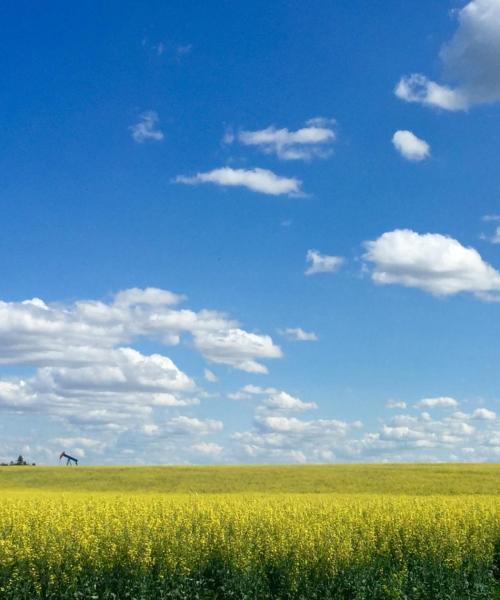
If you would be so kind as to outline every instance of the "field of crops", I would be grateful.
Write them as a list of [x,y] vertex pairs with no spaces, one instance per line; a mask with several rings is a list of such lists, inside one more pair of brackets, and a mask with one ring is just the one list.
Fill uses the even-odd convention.
[[[250,599],[283,598],[320,599],[335,598],[372,599],[385,598],[494,598],[500,563],[500,466],[406,467],[332,467],[191,469],[19,469],[10,467],[0,470],[0,599],[16,598],[131,598],[152,599],[241,598]],[[177,492],[164,493],[151,483],[148,494],[130,481],[151,481],[154,472],[161,488],[175,487]],[[350,472],[357,489],[346,494],[335,488]],[[270,472],[281,488],[265,493]],[[225,477],[235,493],[219,493]],[[374,492],[372,488],[382,478],[385,490]],[[407,480],[403,492],[394,490],[401,479]],[[101,488],[104,480],[110,481],[109,492]],[[308,481],[310,493],[296,493],[305,489]],[[183,489],[189,483],[196,493]]]

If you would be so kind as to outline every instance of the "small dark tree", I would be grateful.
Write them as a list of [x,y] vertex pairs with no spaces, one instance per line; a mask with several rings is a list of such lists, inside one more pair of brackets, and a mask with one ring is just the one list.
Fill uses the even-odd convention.
[[16,464],[17,465],[22,466],[20,465],[25,465],[27,464],[22,455],[19,455],[17,459]]

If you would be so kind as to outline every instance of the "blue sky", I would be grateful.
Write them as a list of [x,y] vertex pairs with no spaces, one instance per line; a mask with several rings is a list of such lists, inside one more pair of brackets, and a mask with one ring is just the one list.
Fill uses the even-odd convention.
[[318,2],[306,12],[300,2],[109,2],[104,6],[20,3],[0,7],[2,36],[0,105],[2,109],[0,284],[0,460],[10,460],[22,452],[36,462],[54,463],[63,448],[88,463],[322,462],[496,460],[500,457],[499,380],[500,221],[498,151],[500,121],[500,1],[442,2],[384,2]]

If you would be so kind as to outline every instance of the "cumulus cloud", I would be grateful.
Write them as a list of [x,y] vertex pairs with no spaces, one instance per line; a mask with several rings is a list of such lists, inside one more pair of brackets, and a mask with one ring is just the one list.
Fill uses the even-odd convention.
[[386,408],[391,409],[405,409],[407,405],[404,401],[394,400],[389,400],[385,405]]
[[194,345],[208,360],[258,372],[265,372],[266,368],[257,360],[281,357],[281,351],[270,336],[247,332],[238,326],[238,322],[217,311],[205,310],[195,311],[175,307],[184,297],[168,291],[154,288],[134,289],[121,291],[109,302],[90,300],[76,302],[70,305],[53,304],[48,306],[39,299],[23,302],[0,302],[0,364],[28,364],[38,366],[73,366],[106,363],[111,349],[128,343],[139,337],[154,339],[167,345],[178,344],[183,333],[188,333],[196,339]]
[[[480,236],[481,239],[490,242],[494,244],[500,244],[500,226],[495,226],[493,233],[491,234],[482,233]],[[492,214],[482,216],[482,221],[488,223],[496,223],[500,222],[500,215]]]
[[224,449],[221,445],[211,442],[202,442],[194,445],[192,447],[196,452],[210,457],[217,457],[221,455]]
[[272,387],[261,387],[250,384],[243,387],[236,392],[228,395],[229,398],[235,400],[249,400],[257,397],[260,403],[257,407],[257,412],[260,417],[271,413],[298,412],[306,411],[318,408],[315,402],[304,402],[298,398],[282,390]]
[[300,462],[330,462],[335,459],[344,462],[383,462],[448,461],[452,460],[471,461],[496,461],[500,455],[500,422],[493,411],[482,408],[469,414],[459,411],[452,411],[458,402],[450,398],[424,399],[422,406],[449,408],[439,419],[424,411],[417,414],[398,414],[382,422],[374,431],[364,427],[360,422],[349,422],[333,419],[303,420],[285,413],[265,414],[257,406],[253,430],[236,432],[231,437],[243,460],[254,462],[297,462],[290,452],[300,453]]
[[428,143],[422,139],[418,138],[413,132],[406,130],[398,130],[393,134],[392,142],[397,151],[405,158],[410,161],[419,162],[430,156],[430,147]]
[[272,411],[282,411],[301,412],[317,408],[317,405],[313,402],[305,402],[283,391],[273,391],[263,402],[263,407]]
[[318,336],[313,332],[308,332],[299,327],[295,328],[287,328],[283,330],[279,330],[279,333],[286,338],[291,341],[318,341]]
[[496,413],[493,411],[489,410],[485,408],[479,408],[474,411],[472,416],[474,419],[489,420],[495,420],[496,418]]
[[320,273],[335,272],[344,264],[345,260],[344,258],[338,256],[326,255],[321,254],[318,250],[311,249],[307,251],[306,257],[306,261],[309,265],[304,273],[307,275],[311,275]]
[[203,436],[214,434],[221,431],[223,429],[223,425],[222,421],[210,419],[201,419],[184,416],[179,416],[171,419],[165,423],[164,428],[165,432],[172,435],[189,435],[193,434]]
[[500,226],[497,226],[494,230],[493,234],[491,235],[484,235],[484,233],[481,237],[485,240],[490,242],[494,244],[500,244]]
[[260,168],[248,169],[226,167],[222,167],[205,173],[198,173],[193,176],[179,176],[174,180],[179,183],[191,185],[196,185],[204,183],[212,183],[220,186],[239,187],[244,187],[252,191],[274,196],[281,195],[301,195],[301,181],[295,178],[292,178],[280,176],[269,170]]
[[325,158],[331,154],[331,146],[336,138],[334,119],[315,118],[307,121],[304,127],[292,132],[286,128],[278,128],[271,126],[261,130],[242,130],[237,133],[227,132],[224,138],[225,143],[231,143],[237,139],[243,145],[255,147],[267,154],[274,154],[283,160],[310,160],[314,158]]
[[210,370],[206,368],[204,370],[204,377],[208,382],[213,383],[217,382],[218,380],[217,376]]
[[500,290],[500,273],[482,259],[479,253],[471,247],[465,247],[453,238],[439,234],[420,234],[410,230],[396,230],[382,234],[377,240],[365,242],[366,252],[363,259],[373,264],[372,279],[379,284],[398,284],[408,287],[417,288],[438,296],[447,296],[463,292],[471,293],[482,299],[491,300],[496,299]]
[[395,89],[395,95],[402,100],[412,103],[420,103],[425,105],[432,106],[451,111],[465,110],[469,105],[466,100],[459,91],[451,89],[446,86],[437,84],[421,74],[413,74],[404,77],[400,80]]
[[53,441],[62,447],[78,447],[78,446],[95,451],[95,452],[102,453],[106,448],[106,444],[99,440],[86,437],[63,437],[61,438],[55,438]]
[[500,3],[496,0],[473,0],[460,10],[456,11],[458,28],[451,40],[441,48],[440,56],[447,85],[438,83],[421,74],[415,74],[403,77],[395,88],[396,96],[408,102],[415,102],[451,111],[464,110],[475,105],[497,102],[500,98]]
[[252,461],[265,462],[330,462],[334,456],[333,448],[347,442],[346,437],[349,432],[360,428],[360,423],[350,423],[333,419],[304,420],[281,414],[263,414],[258,411],[255,417],[255,427],[252,431],[238,432],[231,436],[232,440],[240,449],[244,457]]
[[415,405],[422,408],[454,408],[458,406],[458,402],[454,398],[448,397],[435,397],[433,398],[426,398],[421,400]]
[[268,373],[267,367],[254,359],[257,357],[271,359],[279,358],[283,355],[281,349],[274,344],[271,336],[250,333],[238,328],[232,328],[222,331],[194,331],[194,345],[210,362],[229,365],[244,371],[254,373]]
[[[81,300],[71,303],[46,303],[39,298],[18,302],[0,302],[0,364],[15,366],[14,375],[0,377],[0,410],[11,416],[30,413],[36,418],[50,422],[63,431],[57,439],[66,440],[65,445],[91,455],[99,453],[99,447],[84,441],[95,439],[112,450],[115,460],[140,460],[140,455],[129,447],[158,443],[152,455],[162,462],[167,444],[164,437],[170,435],[197,436],[220,432],[222,423],[186,415],[165,420],[171,411],[184,407],[195,407],[206,394],[172,359],[159,352],[145,354],[130,345],[141,339],[159,345],[180,344],[184,336],[190,336],[189,347],[201,353],[207,360],[258,373],[267,371],[261,360],[281,357],[281,351],[270,336],[244,331],[236,321],[219,312],[205,309],[194,311],[178,306],[185,298],[168,290],[131,288],[117,293],[107,301]],[[186,444],[182,450],[189,461],[190,444]],[[128,446],[133,454],[121,455]],[[207,368],[207,376],[213,380],[215,376]],[[53,445],[46,451],[55,452]]]
[[159,122],[159,117],[156,111],[149,110],[143,113],[139,116],[138,122],[131,126],[129,128],[132,138],[138,143],[143,143],[147,141],[160,141],[164,139],[164,134],[157,126]]

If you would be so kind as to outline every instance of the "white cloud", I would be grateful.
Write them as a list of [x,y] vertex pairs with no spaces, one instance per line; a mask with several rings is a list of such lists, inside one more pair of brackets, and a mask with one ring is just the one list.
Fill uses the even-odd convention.
[[193,176],[178,176],[175,181],[179,183],[194,185],[205,183],[211,183],[222,186],[237,187],[244,187],[253,191],[269,195],[301,195],[301,181],[295,178],[291,178],[280,176],[269,170],[260,168],[247,169],[227,167],[223,167],[204,173],[198,173]]
[[493,244],[500,244],[500,226],[498,226],[494,228],[493,234],[481,234],[480,237],[481,239],[489,242]]
[[210,370],[206,368],[204,370],[204,377],[208,382],[213,383],[217,382],[218,380],[217,376]]
[[254,395],[269,394],[274,394],[280,391],[273,387],[267,387],[265,388],[251,384],[247,384],[240,390],[245,393]]
[[178,435],[195,435],[204,436],[214,434],[220,432],[223,428],[223,424],[220,420],[192,418],[185,416],[179,416],[171,419],[165,423],[164,430],[167,434]]
[[318,274],[319,273],[335,272],[345,263],[345,259],[341,257],[321,254],[318,250],[309,249],[306,255],[306,261],[309,265],[305,272],[306,275]]
[[194,331],[194,345],[210,362],[229,365],[241,370],[254,373],[267,373],[267,368],[255,359],[256,357],[269,359],[280,358],[282,354],[281,349],[274,344],[271,336],[250,333],[238,328],[232,328],[221,331]]
[[437,84],[421,74],[413,74],[404,77],[400,80],[395,89],[395,95],[399,98],[407,102],[416,103],[432,106],[451,111],[465,110],[468,105],[466,100],[459,91],[451,89],[446,86]]
[[454,408],[458,406],[458,402],[454,398],[448,397],[436,397],[434,398],[426,398],[421,400],[415,405],[422,408]]
[[142,143],[149,140],[160,141],[164,139],[164,134],[157,126],[159,119],[157,112],[151,110],[143,113],[139,116],[138,122],[131,126],[129,128],[132,138],[138,143]]
[[407,405],[404,401],[394,400],[389,400],[385,405],[386,408],[391,409],[405,409]]
[[106,449],[106,444],[99,440],[86,437],[64,437],[62,438],[57,438],[53,441],[63,447],[70,448],[77,446],[82,446],[87,449],[92,450],[96,452],[101,453]]
[[482,259],[475,249],[463,246],[455,239],[439,234],[419,234],[410,230],[396,230],[385,233],[376,240],[365,243],[367,251],[364,256],[365,260],[373,263],[372,280],[379,284],[396,284],[421,289],[437,296],[446,296],[464,292],[472,293],[483,299],[495,299],[500,289],[500,273]]
[[91,394],[96,393],[152,392],[175,391],[186,391],[194,389],[194,382],[176,366],[170,358],[157,354],[146,356],[131,348],[120,348],[108,351],[106,364],[97,364],[75,367],[45,367],[39,370],[36,377],[38,387],[46,386],[53,391],[62,391],[70,389],[74,392],[79,391]]
[[185,300],[185,297],[179,294],[176,294],[170,291],[157,288],[131,288],[118,292],[114,297],[114,305],[120,307],[128,307],[136,305],[158,306],[171,305],[176,305]]
[[308,332],[299,327],[297,328],[287,328],[283,330],[279,330],[279,333],[289,340],[294,341],[318,341],[318,336],[313,332]]
[[270,394],[263,402],[263,406],[267,409],[274,411],[282,411],[301,412],[317,408],[316,404],[312,402],[307,403],[283,391],[277,391]]
[[[195,407],[206,394],[168,357],[159,352],[147,355],[130,346],[140,339],[159,345],[181,344],[184,335],[189,335],[188,347],[199,351],[208,360],[254,372],[266,372],[261,360],[281,357],[281,351],[270,336],[247,332],[222,313],[205,309],[194,311],[177,306],[185,298],[169,291],[153,288],[139,289],[133,288],[118,293],[108,301],[80,300],[69,304],[44,302],[38,298],[22,302],[0,302],[0,364],[24,368],[24,376],[14,375],[0,377],[0,410],[11,418],[29,414],[47,429],[59,428],[59,439],[67,440],[73,451],[79,447],[91,459],[100,451],[81,440],[97,439],[107,447],[114,460],[142,461],[146,447],[155,461],[162,462],[169,446],[168,435],[200,436],[220,432],[223,422],[189,416],[166,419],[175,407]],[[191,460],[187,444],[171,450],[179,460]]]
[[117,346],[129,343],[139,336],[157,340],[167,345],[178,344],[184,331],[195,337],[194,347],[212,362],[219,362],[247,370],[265,372],[265,368],[257,359],[279,358],[282,352],[269,336],[250,333],[238,327],[238,322],[219,312],[208,310],[195,311],[172,307],[183,300],[182,296],[168,291],[152,288],[142,290],[134,289],[121,291],[108,303],[97,301],[79,301],[69,305],[46,305],[39,299],[26,302],[0,302],[0,364],[28,364],[38,366],[76,366],[106,364],[110,350]]
[[334,129],[335,121],[321,118],[315,118],[306,122],[305,126],[295,131],[291,131],[285,128],[277,129],[273,125],[261,130],[249,131],[244,129],[236,135],[227,132],[224,139],[225,143],[231,143],[236,139],[243,145],[256,147],[267,154],[275,154],[282,160],[310,160],[314,158],[325,158],[331,154],[331,145],[337,136]]
[[458,17],[458,29],[450,41],[441,48],[440,55],[446,80],[452,85],[439,84],[420,74],[403,77],[397,86],[395,92],[398,97],[409,102],[416,102],[452,111],[465,110],[474,105],[497,102],[500,98],[500,3],[496,0],[473,0],[460,10],[454,12]]
[[[484,233],[480,235],[480,238],[486,241],[488,241],[494,244],[500,244],[500,226],[496,226],[494,230],[493,234],[486,234]],[[500,222],[500,215],[494,214],[489,214],[482,217],[482,221],[488,223],[496,223]]]
[[234,400],[249,400],[258,396],[261,403],[256,408],[259,418],[271,414],[281,414],[287,412],[302,412],[318,408],[315,402],[304,402],[298,398],[282,390],[272,387],[261,387],[250,384],[244,386],[238,391],[227,396]]
[[[257,409],[254,430],[236,433],[231,437],[244,458],[260,462],[278,462],[282,460],[293,461],[290,451],[300,452],[305,462],[329,462],[335,458],[347,462],[419,462],[460,460],[465,461],[495,461],[500,454],[500,432],[497,419],[482,419],[457,411],[435,420],[427,411],[417,414],[399,414],[381,424],[377,431],[364,430],[361,423],[319,419],[314,421],[305,421],[290,416],[260,414]],[[475,418],[474,426],[469,422]]]
[[430,147],[428,143],[422,139],[418,138],[413,132],[406,130],[397,130],[393,136],[392,142],[397,151],[405,158],[408,160],[417,162],[426,159],[430,154]]
[[479,408],[474,411],[472,416],[474,419],[489,420],[495,420],[496,418],[496,413],[493,411],[489,410],[485,408]]
[[349,424],[343,421],[319,419],[320,420],[305,421],[294,417],[275,415],[256,417],[256,423],[259,429],[266,432],[273,432],[299,434],[306,434],[317,437],[320,436],[341,435],[345,435],[349,429]]
[[221,455],[224,449],[223,447],[218,444],[211,442],[202,442],[194,445],[192,447],[195,451],[201,454],[211,457],[217,457]]

